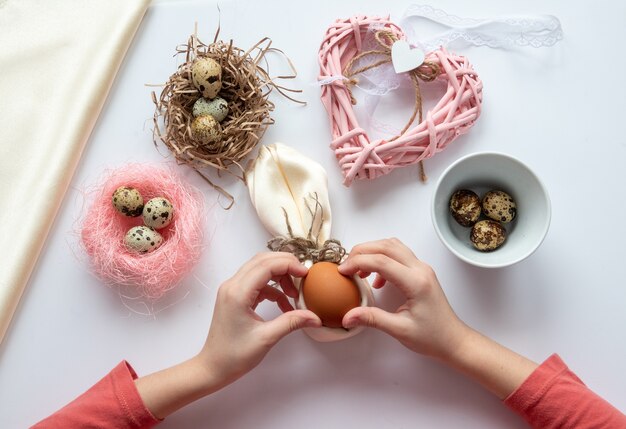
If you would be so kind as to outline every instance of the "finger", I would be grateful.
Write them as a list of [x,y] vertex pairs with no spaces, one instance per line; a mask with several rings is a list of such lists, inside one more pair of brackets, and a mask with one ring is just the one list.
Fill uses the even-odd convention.
[[298,291],[294,285],[291,275],[286,275],[278,277],[272,279],[276,284],[280,285],[284,293],[288,296],[292,298],[297,298],[298,294]]
[[403,320],[400,316],[385,311],[377,307],[358,307],[349,311],[344,317],[342,321],[343,326],[348,329],[360,326],[371,327],[382,331],[396,338],[407,329]]
[[279,308],[282,312],[286,312],[294,310],[286,295],[279,290],[271,286],[267,285],[260,291],[254,304],[251,309],[256,309],[259,303],[265,300],[276,302]]
[[411,273],[410,269],[393,259],[385,255],[379,254],[370,255],[362,254],[351,257],[343,262],[339,267],[339,273],[346,275],[352,275],[360,270],[365,271],[376,272],[386,280],[391,282],[403,292],[408,297],[413,296],[415,292],[410,288],[411,277]]
[[380,275],[377,274],[373,283],[372,282],[372,287],[376,289],[379,289],[383,287],[386,283],[386,282],[385,278]]
[[371,272],[362,271],[358,271],[357,274],[360,278],[366,278],[370,276],[371,274]]
[[282,312],[292,311],[294,308],[285,296],[281,296],[272,294],[265,292],[261,292],[255,303],[251,306],[252,310],[256,310],[256,309],[260,303],[266,300],[271,301],[276,303],[281,311]]
[[299,309],[284,313],[271,321],[265,322],[264,328],[272,342],[275,343],[290,333],[305,327],[321,327],[322,322],[317,315],[308,310]]
[[293,254],[286,252],[262,252],[257,254],[252,258],[245,263],[241,267],[238,271],[235,276],[245,277],[253,270],[259,267],[259,265],[263,265],[267,263],[267,261],[288,260],[298,260]]
[[240,284],[242,294],[255,296],[272,278],[280,278],[288,275],[298,277],[303,277],[308,271],[306,267],[300,263],[296,257],[290,254],[278,254],[274,257],[269,257],[259,258],[254,266],[242,273],[237,275],[236,283]]
[[387,239],[369,242],[357,245],[350,252],[348,259],[352,256],[364,254],[383,254],[393,259],[406,266],[414,266],[419,263],[419,261],[412,251],[399,240],[395,238]]

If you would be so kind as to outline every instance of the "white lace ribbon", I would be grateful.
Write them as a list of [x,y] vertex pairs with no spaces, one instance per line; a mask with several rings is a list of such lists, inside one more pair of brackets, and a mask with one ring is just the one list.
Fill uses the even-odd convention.
[[[528,46],[536,48],[552,46],[564,37],[559,19],[551,15],[521,15],[505,16],[489,19],[482,19],[464,18],[449,14],[442,10],[428,5],[419,5],[415,4],[408,7],[401,20],[400,26],[407,36],[408,40],[425,51],[429,52],[442,46],[446,47],[456,40],[461,39],[472,45],[496,48],[508,48],[516,46]],[[415,36],[414,28],[411,22],[415,18],[424,19],[440,25],[448,29],[430,38],[417,40]]]

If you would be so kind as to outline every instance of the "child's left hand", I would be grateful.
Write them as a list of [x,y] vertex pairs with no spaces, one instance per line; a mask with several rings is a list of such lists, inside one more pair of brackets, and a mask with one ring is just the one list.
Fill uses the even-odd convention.
[[[281,339],[288,334],[303,327],[321,327],[321,320],[313,312],[306,310],[294,310],[287,297],[296,298],[298,293],[290,276],[303,277],[308,271],[291,253],[272,252],[258,254],[241,267],[233,277],[222,284],[218,292],[210,330],[204,347],[197,357],[211,373],[220,375],[222,386],[231,383],[258,365],[271,348]],[[277,303],[283,314],[272,320],[265,321],[255,311],[258,304],[266,299]],[[268,285],[270,279],[280,285],[282,290]]]
[[[303,327],[321,327],[321,320],[309,310],[294,310],[287,297],[297,298],[297,291],[290,276],[303,277],[309,271],[290,253],[260,253],[243,265],[235,275],[221,285],[218,292],[210,330],[204,346],[198,355],[177,365],[135,380],[138,392],[148,410],[156,417],[162,419],[178,409],[231,383],[258,365],[271,348],[287,334]],[[264,300],[275,301],[284,314],[266,322],[254,310]],[[272,280],[281,286],[282,291],[267,284]]]

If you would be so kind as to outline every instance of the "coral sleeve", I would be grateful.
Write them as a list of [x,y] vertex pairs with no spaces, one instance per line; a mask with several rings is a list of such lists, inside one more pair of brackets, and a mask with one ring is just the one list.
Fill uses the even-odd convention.
[[135,386],[134,381],[137,377],[136,373],[126,361],[122,361],[113,370],[87,391],[70,403],[52,415],[32,427],[36,429],[63,428],[80,428],[84,427],[108,429],[152,428],[159,422],[145,406]]
[[505,404],[523,417],[534,428],[548,429],[557,428],[595,429],[604,428],[610,429],[626,428],[626,416],[617,409],[593,392],[568,368],[558,355],[554,354],[543,363],[508,397],[504,400]]

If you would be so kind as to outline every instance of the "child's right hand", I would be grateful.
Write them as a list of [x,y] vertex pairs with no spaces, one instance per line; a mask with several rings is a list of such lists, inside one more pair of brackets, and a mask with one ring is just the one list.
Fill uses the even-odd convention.
[[395,285],[406,297],[406,302],[393,313],[374,307],[358,307],[348,312],[343,319],[343,325],[347,328],[361,325],[379,329],[394,337],[408,348],[418,353],[444,359],[450,356],[459,346],[464,336],[470,330],[455,314],[448,302],[434,272],[431,267],[417,259],[413,252],[397,239],[387,239],[358,245],[353,248],[348,257],[340,266],[339,271],[345,275],[359,274],[364,277],[374,272],[378,274],[372,286],[377,289],[388,283]]

